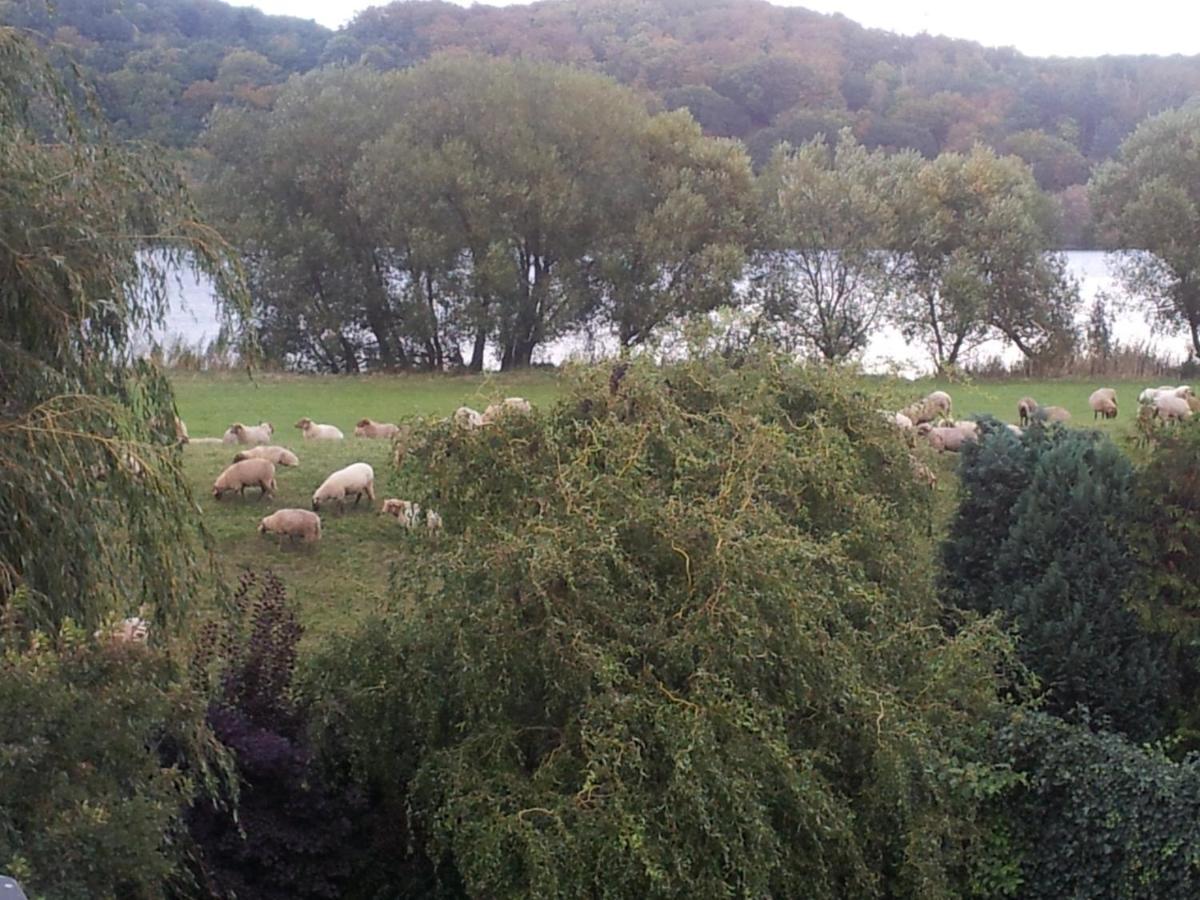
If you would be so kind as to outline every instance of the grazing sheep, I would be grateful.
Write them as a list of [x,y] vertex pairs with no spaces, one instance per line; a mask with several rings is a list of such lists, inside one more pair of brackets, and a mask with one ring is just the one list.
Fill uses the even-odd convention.
[[916,425],[932,421],[939,417],[949,416],[952,405],[950,395],[942,391],[935,391],[918,401],[901,410],[900,414],[908,418]]
[[98,639],[106,638],[114,644],[142,644],[147,643],[150,625],[143,617],[127,617],[107,631],[100,629],[94,632],[94,636]]
[[304,417],[295,423],[295,427],[301,430],[305,440],[319,439],[324,440],[341,440],[345,438],[343,432],[335,426],[315,423],[309,417]]
[[[420,520],[422,509],[416,502],[390,498],[384,501],[380,510],[380,515],[387,514],[393,516],[400,524],[409,529],[415,528]],[[428,509],[425,513],[426,526],[431,530],[441,530],[443,523],[442,518],[438,513]]]
[[257,426],[248,426],[235,422],[226,431],[223,439],[225,443],[254,444],[265,444],[269,443],[274,430],[270,422],[264,422]]
[[261,489],[260,499],[272,494],[276,491],[275,466],[271,461],[262,459],[248,459],[232,463],[220,474],[213,485],[213,498],[219,501],[225,493],[236,491],[244,497],[245,488],[257,486]]
[[316,513],[296,508],[287,508],[279,510],[261,519],[257,529],[260,534],[275,534],[279,536],[279,544],[285,536],[290,542],[297,539],[305,543],[315,542],[321,538],[321,519]]
[[468,430],[479,428],[484,424],[483,417],[480,413],[469,407],[464,406],[458,408],[453,415],[453,421],[456,426]]
[[288,449],[270,444],[269,446],[257,446],[237,453],[234,458],[235,462],[250,459],[267,459],[276,465],[294,467],[299,465],[298,457]]
[[1025,396],[1018,401],[1017,407],[1019,423],[1022,426],[1027,426],[1031,420],[1034,412],[1038,409],[1038,403],[1033,397]]
[[174,416],[174,424],[175,434],[177,442],[184,444],[189,443],[189,437],[186,425],[178,416]]
[[1099,388],[1089,396],[1089,405],[1093,412],[1094,421],[1098,414],[1105,419],[1116,418],[1118,414],[1116,391],[1111,388]]
[[1190,418],[1193,413],[1187,398],[1173,394],[1160,394],[1155,398],[1154,415],[1161,418],[1165,421],[1176,421]]
[[928,428],[924,433],[931,447],[940,452],[956,452],[960,451],[964,443],[976,441],[975,431],[954,426],[938,426]]
[[354,432],[355,437],[372,438],[393,438],[401,431],[397,425],[389,423],[379,423],[369,418],[364,418],[357,423]]
[[530,414],[532,410],[531,404],[523,398],[517,397],[504,398],[502,403],[492,403],[486,409],[481,418],[481,423],[485,425],[495,422],[503,415],[510,413]]
[[346,497],[353,494],[356,506],[364,493],[372,503],[375,498],[373,469],[369,464],[360,462],[347,466],[331,474],[315,491],[312,498],[312,509],[317,512],[321,504],[336,500],[342,509]]
[[1059,406],[1046,406],[1044,407],[1038,407],[1034,412],[1033,418],[1036,420],[1045,424],[1066,423],[1071,417],[1070,412],[1064,408]]

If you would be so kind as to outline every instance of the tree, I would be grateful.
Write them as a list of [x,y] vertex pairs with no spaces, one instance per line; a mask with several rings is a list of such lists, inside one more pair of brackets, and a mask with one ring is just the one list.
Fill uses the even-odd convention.
[[[874,411],[874,400],[834,374],[751,354],[735,367],[710,357],[664,368],[639,362],[590,370],[554,409],[471,433],[438,424],[415,436],[397,478],[419,503],[436,503],[454,540],[430,544],[397,586],[396,610],[329,644],[310,670],[309,686],[327,750],[349,760],[390,825],[399,816],[414,829],[409,855],[423,854],[470,896],[788,896],[802,883],[807,896],[960,897],[963,855],[980,834],[976,792],[1004,774],[983,763],[990,717],[1002,711],[994,671],[1008,664],[1007,643],[986,621],[947,636],[923,566],[930,500],[899,437]],[[361,896],[395,895],[402,854],[376,857],[361,886]]]
[[[175,450],[174,400],[164,375],[144,360],[131,360],[133,343],[148,325],[161,322],[167,307],[168,272],[174,267],[196,264],[211,276],[225,297],[241,297],[235,262],[224,243],[200,222],[176,171],[109,139],[102,123],[75,108],[66,89],[18,33],[0,27],[0,208],[0,442],[0,618],[7,612],[27,625],[54,628],[68,618],[93,628],[109,614],[131,615],[143,603],[151,604],[160,624],[179,622],[195,588],[197,522]],[[19,586],[26,601],[19,611],[9,605]]]
[[1193,354],[1200,355],[1200,104],[1164,112],[1147,120],[1119,146],[1116,159],[1099,167],[1091,183],[1091,198],[1103,240],[1111,248],[1110,265],[1128,294],[1141,298],[1158,329],[1170,332],[1186,328],[1191,340]]
[[956,366],[962,352],[998,332],[1031,358],[1057,353],[1074,341],[1074,310],[1078,303],[1078,290],[1066,277],[1064,259],[1047,253],[1050,206],[1024,163],[1014,157],[998,157],[991,151],[977,145],[969,154],[944,154],[926,163],[902,183],[898,202],[899,220],[895,250],[903,256],[908,297],[896,309],[896,322],[909,340],[924,339],[939,371]]
[[[133,356],[133,343],[145,326],[163,321],[169,267],[195,263],[211,276],[228,298],[241,298],[236,267],[224,243],[198,220],[177,173],[146,154],[112,140],[90,105],[79,110],[73,102],[86,88],[57,79],[54,68],[19,31],[0,26],[0,306],[0,689],[0,868],[25,880],[34,896],[161,898],[181,867],[180,812],[208,780],[215,742],[203,722],[203,699],[169,648],[191,609],[199,578],[197,510],[179,468],[171,389],[160,371]],[[136,613],[150,618],[148,643],[107,639],[112,622]]]
[[1019,630],[1018,650],[1024,663],[1040,678],[1046,690],[1047,710],[1059,716],[1073,716],[1080,705],[1138,741],[1161,738],[1174,677],[1165,657],[1163,643],[1142,628],[1136,615],[1124,602],[1136,580],[1130,526],[1134,514],[1132,465],[1117,447],[1099,433],[1036,426],[1020,440],[998,423],[991,423],[980,442],[967,445],[960,469],[962,498],[943,547],[943,590],[948,604],[987,613],[999,612]]
[[886,249],[895,243],[896,214],[890,200],[897,194],[897,180],[916,165],[913,157],[887,158],[880,152],[867,152],[845,129],[832,150],[820,136],[797,149],[781,146],[761,178],[763,243],[766,249],[756,265],[764,315],[826,361],[839,361],[862,349],[885,314],[899,282],[899,257]]

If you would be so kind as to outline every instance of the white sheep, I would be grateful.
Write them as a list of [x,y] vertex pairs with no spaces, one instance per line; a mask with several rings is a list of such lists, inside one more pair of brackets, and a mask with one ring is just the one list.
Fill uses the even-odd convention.
[[301,430],[305,440],[319,439],[324,440],[341,440],[345,438],[343,432],[335,426],[315,423],[309,417],[304,417],[295,423],[295,427]]
[[1190,418],[1192,414],[1192,410],[1186,398],[1172,393],[1161,393],[1155,398],[1154,415],[1168,421],[1184,420]]
[[226,432],[223,439],[225,443],[252,444],[266,444],[270,442],[274,429],[272,424],[264,421],[257,426],[247,426],[235,421]]
[[356,425],[354,432],[355,437],[372,438],[393,438],[401,431],[397,425],[390,423],[380,423],[368,418],[363,418]]
[[916,425],[932,421],[939,417],[949,416],[952,405],[950,395],[942,391],[934,391],[921,400],[913,403],[899,412],[912,421]]
[[975,421],[969,420],[958,420],[953,423],[953,426],[958,428],[971,436],[972,439],[978,439],[978,425]]
[[341,508],[347,496],[354,494],[356,505],[364,493],[371,502],[375,501],[373,468],[369,464],[360,462],[347,466],[331,474],[315,491],[312,498],[312,509],[317,512],[321,504],[336,500]]
[[470,430],[481,427],[484,424],[482,415],[477,411],[469,407],[463,406],[457,409],[453,415],[452,419],[455,425],[466,430]]
[[532,412],[532,406],[526,399],[518,397],[507,397],[502,402],[489,404],[481,418],[481,424],[486,425],[497,421],[501,416],[512,413],[528,414]]
[[261,490],[260,499],[272,494],[276,491],[275,469],[274,464],[268,460],[258,459],[250,459],[232,463],[217,477],[212,490],[214,499],[219,501],[225,493],[236,491],[244,497],[245,488],[258,486]]
[[317,542],[321,537],[321,520],[317,514],[307,510],[295,508],[283,508],[261,519],[257,529],[260,534],[277,534],[281,545],[285,536],[290,542],[297,539],[305,543]]
[[1036,400],[1029,396],[1025,396],[1018,401],[1017,408],[1019,422],[1021,426],[1027,426],[1031,420],[1034,413],[1038,409],[1038,404]]
[[299,465],[299,459],[293,452],[281,446],[270,445],[266,446],[258,446],[238,452],[234,458],[235,462],[250,459],[267,459],[276,465],[295,467]]
[[1092,410],[1094,419],[1099,415],[1105,419],[1116,418],[1118,414],[1118,407],[1115,389],[1109,388],[1098,388],[1089,397],[1089,406]]

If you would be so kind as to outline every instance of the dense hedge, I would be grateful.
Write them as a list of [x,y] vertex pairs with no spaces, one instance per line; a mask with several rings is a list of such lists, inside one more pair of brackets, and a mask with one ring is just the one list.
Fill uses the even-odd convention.
[[[331,757],[352,764],[365,789],[411,830],[414,856],[425,855],[437,889],[477,896],[787,896],[802,888],[808,897],[947,897],[961,894],[980,796],[1004,778],[982,755],[998,704],[995,677],[1008,645],[986,622],[950,638],[942,631],[928,572],[930,499],[899,436],[847,380],[763,358],[735,367],[709,360],[660,368],[638,364],[588,372],[554,409],[471,432],[438,423],[416,437],[399,472],[401,491],[445,516],[443,536],[408,535],[429,545],[395,579],[395,610],[326,647],[309,678]],[[376,859],[356,896],[405,895],[403,875]]]
[[1021,884],[1015,895],[1030,900],[1149,898],[1156,900],[1183,900],[1200,896],[1200,757],[1190,757],[1182,763],[1173,762],[1156,750],[1138,746],[1115,734],[1070,724],[1044,714],[1020,714],[996,735],[1000,757],[1010,761],[1021,785],[1003,795],[1004,819],[1020,862]]

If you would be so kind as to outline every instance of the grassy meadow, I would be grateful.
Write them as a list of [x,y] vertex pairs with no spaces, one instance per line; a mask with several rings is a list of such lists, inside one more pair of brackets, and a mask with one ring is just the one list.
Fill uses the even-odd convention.
[[[278,492],[273,499],[260,501],[252,488],[244,500],[232,494],[217,503],[211,496],[211,483],[240,447],[192,444],[184,449],[185,471],[217,550],[226,581],[233,583],[242,567],[271,568],[284,579],[292,596],[299,601],[304,624],[314,632],[348,627],[365,612],[386,602],[389,573],[394,565],[402,573],[405,560],[435,537],[421,531],[408,533],[388,517],[377,516],[379,500],[394,495],[389,441],[353,438],[354,423],[366,416],[383,422],[450,413],[461,404],[481,410],[492,400],[514,395],[526,397],[537,407],[551,404],[562,390],[563,376],[549,370],[519,374],[448,377],[414,375],[361,377],[177,373],[173,378],[179,409],[192,437],[220,436],[234,420],[253,425],[265,420],[275,425],[274,443],[293,449],[302,460],[298,468],[277,467]],[[987,413],[1006,421],[1016,421],[1016,401],[1027,393],[1044,405],[1060,405],[1072,412],[1072,424],[1103,429],[1119,439],[1129,429],[1137,393],[1145,384],[1127,381],[1106,383],[1117,389],[1122,415],[1114,421],[1093,423],[1087,399],[1099,382],[1081,380],[950,383],[931,380],[911,382],[870,380],[896,407],[938,388],[953,396],[955,414],[962,419]],[[276,539],[256,534],[257,520],[279,507],[309,508],[312,493],[331,471],[359,460],[375,467],[377,501],[372,509],[364,502],[340,515],[332,508],[322,511],[323,539],[316,545],[279,546]],[[344,441],[304,441],[293,425],[302,416],[339,426],[347,436]],[[953,504],[955,454],[935,461],[947,510]]]

